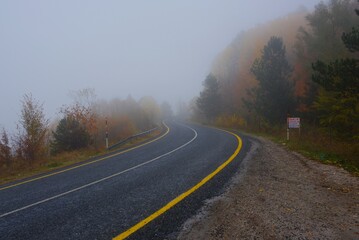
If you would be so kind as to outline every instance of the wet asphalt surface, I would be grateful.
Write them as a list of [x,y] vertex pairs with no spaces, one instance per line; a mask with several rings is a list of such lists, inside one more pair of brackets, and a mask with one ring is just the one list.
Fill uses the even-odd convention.
[[[184,125],[176,122],[166,122],[171,131],[162,138],[149,144],[111,158],[55,175],[0,191],[0,239],[110,239],[118,235],[158,210],[172,200],[195,185],[228,159],[234,152],[237,146],[237,141],[234,136],[225,132],[197,125],[189,124]],[[221,194],[224,190],[230,179],[239,169],[240,164],[251,144],[245,137],[241,136],[243,143],[242,149],[236,159],[217,175],[202,187],[178,204],[159,217],[131,235],[128,239],[174,239],[184,222],[198,211],[204,204],[205,200]]]

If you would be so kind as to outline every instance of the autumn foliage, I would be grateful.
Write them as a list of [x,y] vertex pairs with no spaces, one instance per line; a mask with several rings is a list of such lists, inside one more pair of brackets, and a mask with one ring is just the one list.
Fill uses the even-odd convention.
[[27,164],[31,165],[38,161],[42,161],[46,155],[47,151],[47,147],[46,138],[47,137],[49,120],[45,116],[42,104],[38,103],[31,95],[24,95],[24,98],[22,102],[21,118],[19,122],[20,128],[18,129],[18,133],[15,137],[15,155],[18,160],[23,161]]
[[[299,150],[303,146],[315,146],[315,150],[311,147],[305,147],[304,152],[311,151],[316,152],[325,150],[330,156],[329,162],[335,162],[353,171],[359,171],[359,162],[357,161],[359,132],[358,124],[359,116],[359,57],[358,53],[359,47],[359,0],[327,0],[316,5],[312,12],[303,9],[284,17],[240,33],[233,41],[216,59],[210,73],[218,80],[221,106],[221,110],[215,117],[217,126],[243,129],[277,136],[281,139],[285,138],[286,120],[288,116],[301,117],[301,134],[297,135]],[[201,113],[207,107],[197,104],[194,108],[194,118],[203,122],[208,122],[208,117]],[[273,44],[273,39],[278,39],[280,49]],[[338,150],[337,146],[345,146],[345,150]],[[341,160],[336,160],[335,154],[339,155]],[[198,99],[207,88],[204,87]],[[318,156],[327,155],[322,153]]]
[[144,97],[137,101],[130,97],[126,99],[98,100],[94,89],[83,89],[71,93],[72,103],[62,107],[59,112],[60,120],[54,121],[50,124],[44,113],[43,106],[30,94],[24,95],[22,102],[22,108],[18,128],[16,134],[10,136],[4,128],[0,133],[0,176],[6,176],[14,174],[25,169],[34,168],[45,166],[51,162],[51,165],[57,165],[62,163],[56,163],[57,159],[69,158],[79,156],[76,152],[82,153],[87,151],[92,153],[105,150],[105,144],[106,132],[108,137],[110,145],[118,142],[140,132],[145,131],[160,125],[163,118],[171,115],[171,107],[166,103],[162,103],[162,109],[152,97]]
[[[216,122],[223,122],[223,116],[239,116],[247,121],[247,127],[258,128],[264,125],[276,127],[284,125],[288,115],[301,117],[305,123],[324,128],[329,132],[336,133],[336,137],[345,137],[353,140],[357,134],[354,130],[357,112],[359,108],[357,94],[347,97],[349,92],[344,95],[333,95],[333,90],[327,88],[331,86],[337,89],[344,84],[347,88],[356,93],[358,86],[357,82],[358,73],[353,66],[358,63],[358,55],[356,51],[357,29],[359,18],[354,10],[359,7],[359,3],[355,0],[330,0],[318,4],[312,12],[302,9],[284,17],[240,33],[226,49],[218,56],[213,65],[211,72],[218,81],[220,86],[219,90],[222,104],[221,111],[216,117],[222,119]],[[294,87],[284,89],[277,84],[280,75],[275,72],[276,67],[258,66],[265,56],[266,48],[274,36],[280,38],[286,51],[282,66],[290,71],[285,81]],[[283,96],[292,94],[293,90],[293,100],[284,100]],[[278,112],[282,106],[281,114],[277,114],[280,118],[274,117],[274,113]],[[267,91],[263,91],[263,83],[266,83]],[[345,40],[351,41],[349,45],[344,43]],[[313,70],[312,64],[318,62]],[[290,67],[284,67],[286,61]],[[322,74],[315,74],[319,70]],[[342,79],[338,82],[334,79]],[[324,110],[327,114],[323,115]],[[331,78],[327,77],[331,74]]]

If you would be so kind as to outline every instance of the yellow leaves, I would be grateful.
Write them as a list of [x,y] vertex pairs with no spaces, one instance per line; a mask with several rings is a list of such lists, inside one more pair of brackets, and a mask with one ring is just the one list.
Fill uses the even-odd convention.
[[244,118],[239,116],[235,114],[231,115],[223,115],[217,118],[215,122],[216,126],[218,126],[228,128],[244,128],[246,125],[247,124]]

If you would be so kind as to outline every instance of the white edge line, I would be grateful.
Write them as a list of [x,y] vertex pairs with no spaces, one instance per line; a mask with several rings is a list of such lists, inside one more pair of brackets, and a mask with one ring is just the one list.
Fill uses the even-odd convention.
[[[20,179],[18,183],[12,183],[14,184],[9,183],[9,185],[5,184],[4,185],[6,186],[0,187],[0,191],[8,189],[28,183],[43,179],[60,174],[79,168],[86,166],[117,156],[128,152],[137,149],[160,139],[166,135],[165,133],[164,135],[160,135],[159,137],[152,140],[153,141],[146,142],[137,146],[126,149],[121,151],[115,150],[111,152],[109,152],[109,155],[97,156],[100,158],[96,159],[82,162],[83,163],[79,162],[79,165],[71,166],[71,165],[62,170],[60,169],[55,170],[53,173],[45,173],[44,175],[32,178],[31,176],[29,180],[21,180]],[[162,122],[168,130],[168,127],[163,120]]]
[[0,215],[0,218],[2,218],[15,213],[38,205],[49,201],[69,194],[80,190],[91,186],[107,180],[120,175],[148,164],[157,160],[161,158],[169,155],[183,148],[191,143],[196,139],[198,135],[197,131],[190,127],[182,124],[180,124],[192,130],[195,134],[195,136],[188,142],[171,151],[152,159],[148,161],[135,166],[125,170],[106,177],[87,184],[82,186],[65,192],[51,197],[20,208],[14,210]]

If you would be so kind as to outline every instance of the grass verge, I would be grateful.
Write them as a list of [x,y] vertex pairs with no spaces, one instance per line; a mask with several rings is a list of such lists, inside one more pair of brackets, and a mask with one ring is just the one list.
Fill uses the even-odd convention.
[[298,152],[307,157],[311,159],[315,160],[324,164],[330,164],[335,165],[341,167],[359,177],[359,144],[354,142],[349,142],[341,140],[335,139],[328,139],[326,135],[320,134],[314,136],[306,134],[306,135],[297,138],[293,138],[288,141],[278,137],[274,137],[274,141],[282,144],[287,146],[291,150]]
[[285,128],[273,128],[260,131],[256,130],[240,129],[239,130],[250,134],[263,137],[271,140],[293,151],[295,151],[310,159],[326,164],[336,165],[343,168],[354,175],[359,177],[359,142],[342,140],[343,139],[336,139],[320,129],[308,126],[300,132],[296,129],[291,129],[289,142],[287,139],[286,130]]
[[[0,169],[0,184],[5,184],[14,181],[23,179],[37,175],[42,174],[65,167],[82,162],[94,157],[98,157],[105,154],[111,153],[104,148],[102,149],[85,149],[69,152],[64,152],[55,156],[50,156],[47,160],[32,166],[24,166],[24,163],[14,163],[10,168]],[[126,149],[130,148],[145,142],[151,139],[159,136],[162,132],[159,130],[157,130],[148,135],[136,138],[131,140],[125,144],[114,150],[112,152],[120,151]]]

